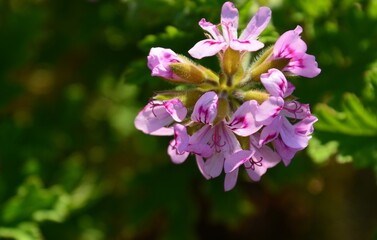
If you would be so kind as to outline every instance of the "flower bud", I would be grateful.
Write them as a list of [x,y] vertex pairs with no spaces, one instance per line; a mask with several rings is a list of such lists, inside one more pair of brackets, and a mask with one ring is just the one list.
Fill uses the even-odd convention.
[[255,90],[251,90],[245,93],[244,92],[243,99],[244,101],[253,100],[255,100],[260,104],[267,100],[269,96],[269,94],[265,92]]
[[291,59],[282,58],[280,59],[267,60],[262,63],[251,70],[251,80],[254,81],[260,81],[260,78],[261,74],[268,72],[269,69],[275,68],[279,70],[281,70],[286,67],[290,60]]
[[176,98],[180,100],[187,108],[192,108],[203,93],[203,92],[197,90],[189,89],[191,90],[179,91],[175,90],[159,92],[152,98],[155,100],[163,101],[170,100]]
[[287,31],[279,37],[274,46],[273,55],[272,53],[271,59],[283,59],[281,58],[290,59],[289,64],[286,65],[284,69],[279,69],[292,74],[310,78],[317,76],[322,70],[318,68],[318,64],[316,61],[314,56],[306,53],[307,49],[306,43],[302,40],[300,35],[303,30],[301,26],[297,26],[294,30]]
[[218,82],[218,78],[212,71],[201,66],[193,63],[185,57],[177,54],[170,49],[160,48],[151,48],[148,58],[148,66],[152,71],[152,76],[157,76],[162,77],[172,82],[199,84],[206,80],[216,83]]
[[168,79],[175,79],[175,77],[173,73],[170,68],[170,64],[173,63],[177,63],[182,62],[176,53],[170,49],[168,49],[157,47],[159,48],[151,48],[150,52],[147,58],[148,60],[148,67],[152,70],[151,75],[153,76],[157,76],[162,77]]
[[240,52],[234,50],[229,47],[230,48],[227,48],[224,54],[222,62],[222,65],[224,73],[229,76],[229,77],[234,75],[238,70],[240,66]]
[[184,62],[182,63],[173,63],[169,65],[170,68],[174,75],[178,77],[180,81],[187,83],[195,84],[199,84],[205,80],[206,78],[205,73],[199,68],[190,62]]

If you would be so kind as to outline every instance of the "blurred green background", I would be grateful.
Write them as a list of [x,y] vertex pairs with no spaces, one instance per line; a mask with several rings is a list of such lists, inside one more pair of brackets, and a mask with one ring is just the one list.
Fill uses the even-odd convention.
[[[150,47],[165,47],[187,56],[187,51],[204,36],[197,23],[203,17],[214,23],[219,22],[221,7],[224,1],[208,0],[120,0],[116,1],[94,0],[53,1],[41,0],[0,0],[0,239],[80,239],[84,240],[117,239],[360,239],[377,239],[377,189],[376,184],[377,162],[377,0],[317,0],[267,0],[263,1],[241,0],[234,2],[240,12],[241,30],[260,6],[265,5],[272,8],[273,15],[271,23],[260,39],[268,45],[272,45],[279,35],[300,25],[304,28],[303,39],[308,43],[308,53],[315,55],[322,72],[316,79],[297,78],[292,80],[296,87],[295,95],[303,102],[310,103],[314,113],[319,118],[313,138],[307,150],[298,154],[288,168],[280,164],[265,175],[259,183],[251,183],[243,170],[235,189],[230,192],[223,192],[223,176],[208,182],[201,176],[192,157],[182,165],[173,165],[165,151],[170,137],[157,137],[145,135],[134,128],[133,120],[155,91],[168,89],[173,87],[161,79],[151,76],[145,63]],[[198,62],[219,71],[216,58],[208,58]]]

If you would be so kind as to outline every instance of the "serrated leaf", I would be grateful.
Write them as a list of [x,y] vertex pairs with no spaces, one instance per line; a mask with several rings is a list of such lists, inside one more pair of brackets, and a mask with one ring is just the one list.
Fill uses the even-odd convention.
[[[342,163],[354,162],[355,165],[361,167],[376,166],[377,154],[377,115],[363,105],[365,104],[354,94],[348,93],[344,95],[344,100],[341,106],[341,111],[337,111],[325,104],[319,104],[316,108],[316,114],[319,120],[316,126],[316,137],[320,143],[314,140],[314,144],[310,144],[308,152],[314,161],[319,162],[326,161],[326,157],[329,158],[336,151],[335,158],[337,162]],[[336,143],[337,147],[326,149],[332,142]],[[317,151],[323,155],[318,158]]]
[[377,91],[377,60],[375,63],[371,65],[371,66],[365,73],[365,87],[363,91],[363,96],[365,99],[365,100],[369,102],[370,107],[374,109],[375,110],[377,110],[377,95],[376,97]]
[[321,131],[334,132],[355,136],[377,136],[377,116],[373,113],[365,108],[357,96],[350,93],[345,95],[343,105],[342,104],[343,112],[338,112],[324,104],[317,105],[316,110],[316,115],[318,116],[319,120],[315,128]]
[[357,96],[353,94],[346,94],[345,97],[344,105],[343,105],[346,112],[350,119],[350,120],[353,119],[357,121],[362,126],[364,126],[364,128],[371,129],[375,129],[374,133],[377,133],[377,115],[373,114],[372,112],[367,110]]

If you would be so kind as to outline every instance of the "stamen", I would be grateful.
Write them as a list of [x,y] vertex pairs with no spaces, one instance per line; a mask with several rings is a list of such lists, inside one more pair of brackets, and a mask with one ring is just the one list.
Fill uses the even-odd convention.
[[248,161],[251,165],[247,167],[247,166],[244,167],[247,169],[253,169],[251,170],[255,171],[255,166],[261,167],[263,164],[262,165],[263,157],[260,157],[260,160],[256,161],[254,161],[254,158],[250,158]]
[[216,130],[215,132],[212,136],[213,145],[212,143],[211,148],[215,147],[215,151],[219,153],[220,151],[221,153],[221,148],[225,146],[226,145],[226,141],[224,141],[221,145],[221,136],[216,133]]
[[153,115],[157,118],[157,116],[154,111],[154,108],[157,106],[161,106],[164,104],[157,104],[152,100],[150,100],[151,107]]
[[294,114],[295,119],[298,119],[297,115],[301,113],[304,113],[305,110],[302,108],[302,104],[296,101],[292,101],[290,102],[294,104],[294,107],[292,108],[285,107],[287,106],[285,104],[284,108],[285,110],[293,114]]

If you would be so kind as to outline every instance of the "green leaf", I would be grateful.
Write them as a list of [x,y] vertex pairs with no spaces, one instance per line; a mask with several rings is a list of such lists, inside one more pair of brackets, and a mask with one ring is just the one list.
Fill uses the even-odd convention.
[[316,129],[320,131],[331,132],[335,132],[348,135],[355,136],[377,136],[377,116],[373,113],[365,108],[357,96],[353,94],[349,93],[344,96],[344,101],[342,106],[343,110],[342,112],[338,112],[332,108],[327,105],[323,104],[318,104],[315,111],[319,119],[318,123],[316,125]]
[[180,40],[184,40],[185,36],[188,34],[172,26],[168,26],[165,28],[165,32],[161,33],[157,35],[148,35],[141,41],[139,45],[141,49],[149,50],[151,47],[161,45],[165,45],[169,44],[170,41],[170,45],[180,41]]
[[43,238],[40,231],[38,227],[35,223],[25,222],[20,224],[16,227],[0,227],[0,237],[2,238],[22,240],[39,240],[43,239]]
[[5,203],[2,212],[2,221],[7,224],[25,221],[33,221],[40,222],[48,220],[59,222],[63,221],[67,215],[69,202],[68,196],[60,187],[54,186],[48,189],[43,188],[41,180],[36,177],[31,177],[26,180],[26,182],[18,188],[16,196],[13,197]]
[[316,163],[320,163],[325,161],[334,155],[336,160],[340,163],[345,163],[352,162],[359,167],[377,167],[377,115],[368,105],[374,105],[375,97],[371,90],[374,89],[375,73],[373,69],[366,73],[366,82],[368,83],[364,91],[366,98],[360,98],[352,93],[348,93],[344,94],[340,112],[334,109],[325,104],[318,104],[314,112],[318,116],[319,120],[316,124],[316,133],[314,138],[308,149],[308,153]]
[[330,141],[324,144],[322,144],[320,140],[314,137],[310,140],[310,143],[308,147],[308,153],[316,163],[322,163],[329,159],[331,156],[337,153],[339,144],[337,141]]

